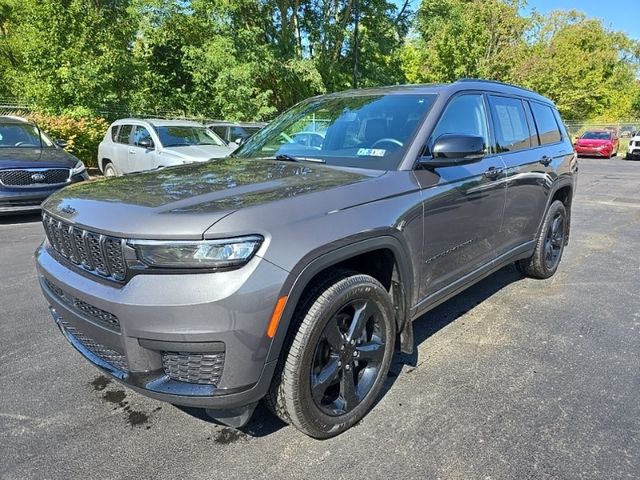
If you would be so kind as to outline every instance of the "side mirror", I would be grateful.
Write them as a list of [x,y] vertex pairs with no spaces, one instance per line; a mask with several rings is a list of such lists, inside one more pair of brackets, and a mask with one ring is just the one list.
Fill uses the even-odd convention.
[[240,146],[245,143],[245,140],[241,137],[239,137],[232,142],[239,146]]
[[54,141],[56,145],[57,146],[61,148],[66,148],[68,145],[67,141],[66,141],[62,139],[58,139]]
[[147,149],[153,149],[154,145],[153,146],[153,142],[150,138],[147,138],[143,139],[138,142],[138,146]]
[[426,167],[441,167],[462,165],[474,163],[480,160],[486,155],[484,138],[479,136],[462,134],[444,134],[437,138],[432,147],[432,156],[424,158],[420,160],[420,164]]

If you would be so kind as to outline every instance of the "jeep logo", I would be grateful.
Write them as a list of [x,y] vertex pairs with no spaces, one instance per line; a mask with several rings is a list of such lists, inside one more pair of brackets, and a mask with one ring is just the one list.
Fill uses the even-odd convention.
[[36,183],[41,183],[45,181],[46,177],[44,174],[40,173],[35,173],[31,175],[31,180]]

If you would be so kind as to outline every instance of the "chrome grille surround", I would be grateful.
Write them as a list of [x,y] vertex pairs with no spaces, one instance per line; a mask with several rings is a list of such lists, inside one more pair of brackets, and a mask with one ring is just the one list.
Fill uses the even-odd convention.
[[66,168],[28,168],[26,169],[8,169],[0,170],[0,184],[5,186],[18,187],[36,187],[62,185],[70,182],[70,169]]
[[89,351],[122,372],[128,372],[129,368],[126,356],[104,345],[100,344],[78,330],[69,323],[61,319],[59,323],[66,333],[72,336],[85,347]]
[[77,266],[100,277],[120,282],[125,280],[127,271],[123,253],[124,240],[119,238],[99,234],[76,227],[55,218],[43,212],[43,225],[50,244],[57,253]]
[[87,303],[66,292],[61,288],[54,284],[46,278],[43,277],[44,283],[57,298],[71,308],[81,314],[97,321],[101,324],[113,330],[119,331],[120,329],[119,319],[115,315]]
[[225,356],[225,352],[215,353],[200,353],[178,352],[162,352],[162,358],[163,368],[166,375],[173,380],[196,384],[201,384],[216,385],[220,378],[224,366]]

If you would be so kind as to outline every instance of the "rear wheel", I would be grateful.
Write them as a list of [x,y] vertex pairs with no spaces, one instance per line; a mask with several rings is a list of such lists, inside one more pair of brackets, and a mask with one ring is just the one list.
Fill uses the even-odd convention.
[[115,177],[119,175],[115,167],[111,162],[107,162],[104,167],[104,173],[105,177]]
[[306,434],[316,438],[329,438],[346,430],[364,417],[378,397],[389,369],[395,342],[395,323],[390,295],[374,277],[353,272],[343,272],[324,279],[302,299],[295,320],[298,328],[290,335],[288,355],[282,361],[266,400],[270,409],[285,422],[290,423]]
[[543,224],[536,242],[535,250],[531,257],[516,262],[517,269],[523,274],[532,278],[545,279],[554,275],[559,265],[562,256],[568,233],[567,213],[564,204],[560,201],[556,200],[550,206],[545,216]]

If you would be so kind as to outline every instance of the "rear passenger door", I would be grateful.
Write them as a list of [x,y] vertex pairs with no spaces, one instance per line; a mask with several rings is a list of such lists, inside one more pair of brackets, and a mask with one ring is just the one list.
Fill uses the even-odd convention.
[[[553,179],[553,168],[554,158],[563,156],[562,150],[565,146],[559,143],[560,135],[552,110],[548,106],[536,103],[532,104],[526,99],[504,96],[490,95],[489,99],[496,140],[495,149],[501,156],[506,168],[507,191],[505,209],[496,255],[505,254],[533,240],[545,210],[548,196]],[[533,116],[537,109],[538,122]],[[539,135],[537,123],[541,125]]]
[[128,153],[130,137],[134,126],[127,124],[121,125],[114,143],[113,146],[113,158],[112,158],[115,168],[121,173],[130,173]]

